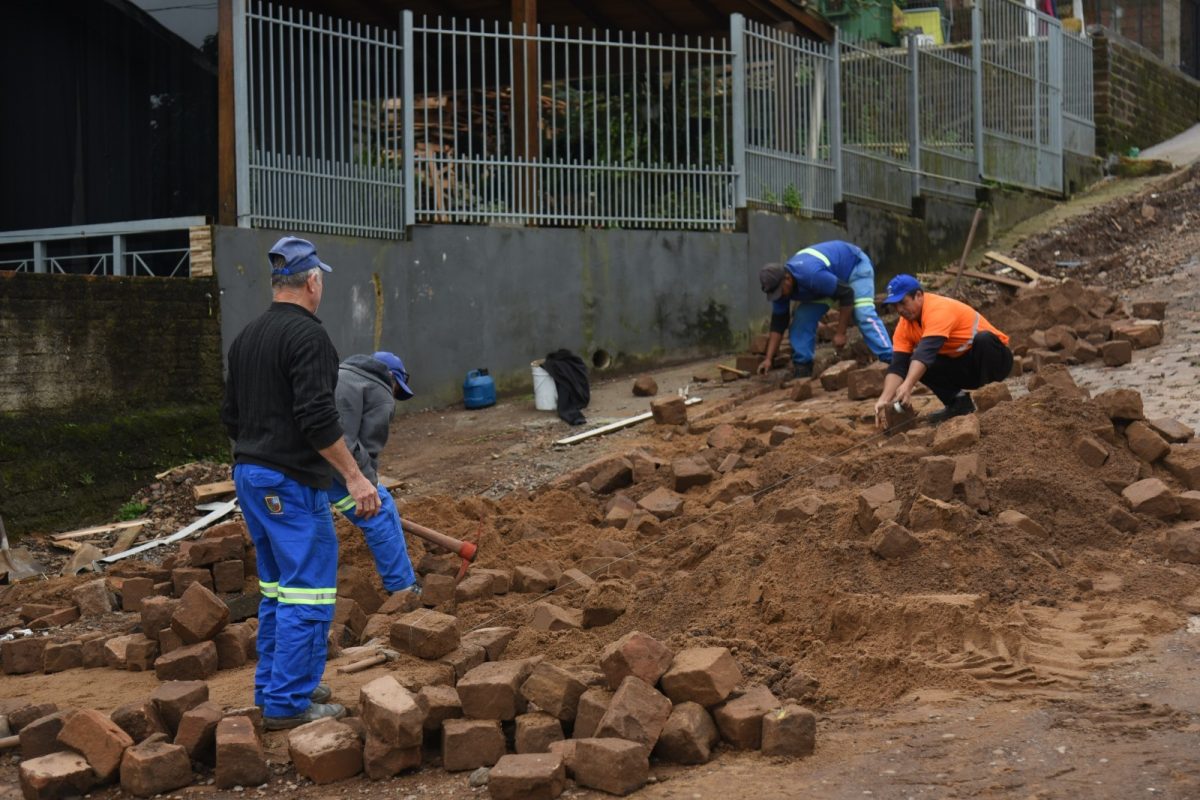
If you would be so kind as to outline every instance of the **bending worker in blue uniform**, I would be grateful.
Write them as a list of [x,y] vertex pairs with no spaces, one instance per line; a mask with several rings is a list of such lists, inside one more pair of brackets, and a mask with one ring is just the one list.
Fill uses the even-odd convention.
[[[761,287],[772,302],[772,314],[766,354],[757,371],[763,375],[770,369],[784,331],[788,330],[790,313],[790,340],[793,350],[794,376],[811,377],[817,329],[820,320],[835,302],[840,306],[833,343],[838,349],[846,344],[846,330],[851,318],[855,320],[869,349],[880,361],[891,362],[892,342],[874,306],[874,272],[871,260],[859,247],[844,241],[835,240],[812,245],[801,250],[784,264],[766,264],[759,273]],[[791,302],[798,302],[795,311],[791,311]]]
[[234,339],[228,355],[228,372],[221,418],[234,445],[234,479],[238,500],[257,553],[257,566],[261,595],[257,648],[259,657],[255,677],[255,703],[263,708],[265,728],[272,730],[291,728],[322,718],[345,716],[344,706],[325,702],[332,696],[328,686],[320,683],[326,660],[328,634],[335,610],[338,546],[327,494],[335,467],[363,518],[377,514],[380,501],[376,487],[365,477],[345,444],[334,397],[339,356],[316,314],[323,295],[323,275],[332,269],[318,259],[315,246],[301,238],[283,237],[269,251],[273,303]]
[[377,487],[380,512],[366,519],[358,513],[355,498],[335,475],[330,495],[334,507],[361,530],[374,559],[384,587],[389,593],[409,591],[419,594],[420,588],[407,552],[400,516],[390,493],[379,484],[378,458],[388,439],[397,399],[408,400],[414,395],[408,385],[409,376],[400,358],[391,352],[381,351],[373,354],[350,356],[340,364],[336,392],[336,403],[347,446],[363,474]]

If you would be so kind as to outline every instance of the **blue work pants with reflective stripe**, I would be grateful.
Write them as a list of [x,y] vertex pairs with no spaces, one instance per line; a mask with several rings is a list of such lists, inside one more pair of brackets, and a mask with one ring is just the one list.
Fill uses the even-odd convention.
[[[875,308],[874,301],[875,290],[873,265],[869,258],[864,254],[849,275],[849,282],[854,294],[854,318],[868,348],[881,361],[890,363],[892,356],[892,345],[890,337]],[[821,319],[830,308],[833,300],[799,303],[793,312],[789,336],[793,351],[793,361],[798,364],[812,364],[815,345],[817,328]]]
[[257,569],[262,593],[257,637],[258,661],[255,679],[255,701],[266,717],[286,717],[304,712],[311,703],[311,695],[323,675],[327,654],[329,631],[335,608],[338,546],[326,491],[305,486],[272,469],[240,463],[233,470],[238,499],[257,553]]
[[380,485],[376,487],[381,502],[378,513],[366,520],[358,515],[355,502],[344,485],[335,480],[330,492],[334,507],[363,532],[365,541],[371,552],[384,587],[387,591],[392,592],[410,588],[416,581],[414,570],[408,554],[400,516],[390,493]]

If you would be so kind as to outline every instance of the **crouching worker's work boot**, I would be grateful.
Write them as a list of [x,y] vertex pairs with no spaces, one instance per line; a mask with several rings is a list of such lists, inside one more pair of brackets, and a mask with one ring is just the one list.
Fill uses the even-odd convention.
[[312,703],[305,711],[295,715],[284,717],[264,717],[263,723],[266,730],[281,730],[293,728],[315,721],[326,718],[340,719],[346,716],[347,712],[345,708],[339,704]]

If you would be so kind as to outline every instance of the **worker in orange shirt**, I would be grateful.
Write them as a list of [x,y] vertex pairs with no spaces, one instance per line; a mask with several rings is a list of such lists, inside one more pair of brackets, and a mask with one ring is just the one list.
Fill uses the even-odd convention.
[[882,393],[875,406],[877,423],[882,426],[886,407],[897,402],[908,406],[916,382],[924,383],[946,407],[929,415],[929,421],[936,424],[952,417],[971,413],[976,409],[967,391],[1004,379],[1012,372],[1013,355],[1008,346],[1009,337],[994,327],[977,311],[964,303],[945,296],[924,292],[916,278],[907,274],[899,274],[889,282],[884,303],[896,305],[900,318],[893,335],[893,359],[886,374]]

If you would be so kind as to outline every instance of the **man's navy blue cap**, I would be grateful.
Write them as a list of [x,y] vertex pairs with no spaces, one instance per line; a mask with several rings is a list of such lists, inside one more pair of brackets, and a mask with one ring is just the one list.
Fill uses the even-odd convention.
[[315,245],[304,239],[289,236],[281,238],[269,251],[269,256],[282,258],[284,262],[282,266],[275,266],[275,259],[270,259],[272,268],[272,275],[295,275],[317,267],[326,272],[331,272],[332,268],[318,259]]
[[409,377],[401,359],[393,353],[385,351],[380,351],[373,354],[374,358],[387,366],[398,386],[397,398],[403,400],[410,399],[414,394],[407,384]]
[[907,274],[899,274],[892,278],[887,285],[887,296],[883,302],[887,304],[892,304],[901,302],[907,294],[915,290],[921,289],[920,283],[914,276]]

